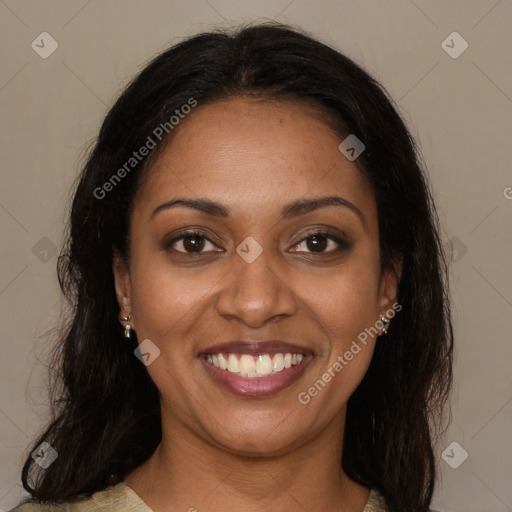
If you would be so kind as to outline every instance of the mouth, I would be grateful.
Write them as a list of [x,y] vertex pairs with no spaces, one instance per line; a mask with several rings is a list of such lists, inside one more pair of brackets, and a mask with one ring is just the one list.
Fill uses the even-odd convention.
[[288,387],[297,380],[314,357],[313,351],[286,343],[285,342],[236,342],[211,347],[199,354],[199,358],[204,368],[214,381],[225,389],[237,395],[258,397],[273,395]]

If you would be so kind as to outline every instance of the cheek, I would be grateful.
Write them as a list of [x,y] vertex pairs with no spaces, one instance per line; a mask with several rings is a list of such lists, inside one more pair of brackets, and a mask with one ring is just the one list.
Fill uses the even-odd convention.
[[378,274],[376,266],[373,261],[369,261],[355,255],[347,263],[334,272],[327,278],[316,280],[314,286],[309,286],[308,302],[318,320],[325,328],[326,332],[329,336],[333,349],[341,350],[367,328],[375,324],[378,319]]
[[[323,351],[317,354],[319,366],[309,382],[310,387],[302,390],[308,396],[312,398],[316,396],[316,407],[322,411],[319,418],[328,418],[343,406],[359,385],[368,370],[373,354],[376,337],[371,335],[371,328],[377,319],[374,312],[376,305],[375,283],[371,273],[367,272],[347,272],[326,282],[323,293],[317,292],[323,299],[315,303],[317,308],[314,315],[324,336],[328,336]],[[304,394],[299,396],[299,401],[304,399]],[[312,309],[315,304],[310,303]]]
[[147,369],[154,383],[166,399],[176,407],[183,406],[183,375],[187,375],[191,368],[191,361],[195,361],[194,347],[187,342],[196,322],[196,317],[203,301],[207,300],[207,287],[204,283],[204,279],[192,270],[177,271],[164,262],[160,262],[158,257],[145,260],[141,259],[136,263],[136,257],[132,269],[132,293],[135,329],[139,343],[148,338],[160,349],[160,356]]
[[207,298],[209,286],[208,281],[201,270],[192,268],[182,269],[171,268],[164,255],[162,257],[153,255],[150,257],[142,253],[138,255],[133,254],[131,271],[132,281],[132,298],[135,324],[138,333],[145,337],[160,341],[159,345],[163,346],[166,341],[180,337],[187,330],[194,315],[194,308],[198,308]]
[[369,246],[366,251],[360,250],[355,253],[327,279],[318,280],[309,297],[309,306],[324,335],[328,337],[324,352],[317,355],[321,364],[320,379],[330,383],[323,399],[330,404],[328,408],[331,412],[343,404],[355,390],[365,375],[372,358],[376,337],[375,323],[378,319],[378,297],[379,263]]

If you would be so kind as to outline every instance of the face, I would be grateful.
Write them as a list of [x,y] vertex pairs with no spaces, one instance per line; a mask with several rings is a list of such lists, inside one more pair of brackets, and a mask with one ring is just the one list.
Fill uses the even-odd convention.
[[230,451],[246,451],[247,446],[257,446],[259,452],[277,454],[303,445],[331,425],[342,430],[347,400],[364,377],[374,351],[376,321],[395,303],[397,283],[392,272],[380,273],[377,207],[371,189],[354,162],[349,161],[338,149],[342,138],[331,130],[311,108],[301,103],[236,98],[196,107],[179,125],[138,192],[131,221],[131,256],[127,266],[119,257],[114,260],[116,288],[122,316],[129,315],[139,343],[146,339],[145,351],[149,353],[147,370],[160,392],[163,419],[170,425],[181,425],[206,442]]

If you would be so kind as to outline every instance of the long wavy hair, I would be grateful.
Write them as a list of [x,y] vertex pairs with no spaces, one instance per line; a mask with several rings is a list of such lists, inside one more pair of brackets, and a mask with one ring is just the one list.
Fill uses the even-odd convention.
[[51,358],[50,389],[51,418],[29,451],[47,441],[58,453],[57,459],[44,471],[29,454],[22,470],[23,487],[33,496],[28,501],[57,503],[82,498],[115,483],[150,457],[161,440],[161,417],[158,391],[145,368],[133,354],[138,342],[135,335],[128,344],[118,320],[119,309],[115,294],[112,259],[115,250],[129,261],[129,221],[136,193],[156,154],[167,142],[165,137],[143,158],[110,187],[103,185],[148,141],[148,137],[193,98],[198,105],[239,95],[312,102],[343,138],[352,133],[364,142],[365,150],[356,161],[372,189],[377,202],[382,272],[391,266],[397,255],[404,259],[398,290],[401,311],[393,320],[385,340],[378,339],[369,369],[348,403],[341,465],[348,476],[362,485],[381,491],[391,512],[427,512],[437,478],[435,450],[452,382],[453,335],[449,299],[447,263],[441,239],[439,221],[419,150],[392,101],[381,85],[349,58],[298,29],[275,23],[265,23],[199,34],[185,40],[158,55],[127,86],[108,113],[77,182],[71,208],[66,241],[57,265],[60,286],[67,300],[67,313]]

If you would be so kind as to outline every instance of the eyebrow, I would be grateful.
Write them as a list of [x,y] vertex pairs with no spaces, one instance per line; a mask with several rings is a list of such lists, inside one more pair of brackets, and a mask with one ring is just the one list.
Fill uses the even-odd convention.
[[[338,196],[328,196],[324,197],[311,199],[300,199],[287,204],[281,209],[280,219],[285,220],[309,213],[322,207],[337,206],[347,207],[355,213],[360,219],[366,229],[366,220],[361,211],[358,207],[349,201]],[[152,219],[159,213],[170,209],[174,207],[187,207],[215,217],[227,218],[230,214],[229,209],[221,204],[205,198],[192,199],[182,198],[178,198],[166,202],[156,207],[151,215],[150,219]]]

